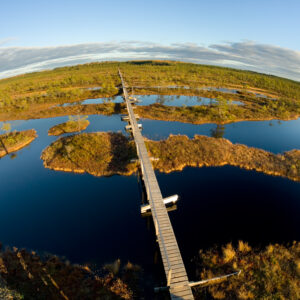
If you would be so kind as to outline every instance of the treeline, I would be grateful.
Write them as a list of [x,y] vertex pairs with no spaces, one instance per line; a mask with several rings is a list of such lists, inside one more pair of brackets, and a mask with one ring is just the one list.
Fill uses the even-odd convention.
[[166,61],[142,61],[138,62],[114,62],[92,63],[68,67],[63,67],[48,71],[36,72],[0,80],[0,92],[6,91],[12,95],[25,93],[29,92],[44,91],[50,88],[58,88],[111,85],[116,86],[120,86],[120,80],[117,70],[121,68],[129,85],[136,86],[142,85],[147,86],[157,85],[161,86],[176,85],[193,87],[206,86],[241,86],[244,88],[255,88],[264,89],[282,96],[300,100],[300,83],[295,81],[270,75],[267,75],[254,72],[214,66],[200,65],[196,64]]
[[88,64],[69,67],[58,68],[48,71],[36,72],[0,80],[0,96],[10,95],[12,98],[22,94],[47,91],[48,89],[63,88],[82,87],[97,86],[102,87],[105,89],[110,89],[114,88],[120,84],[120,80],[117,71],[117,65],[106,63],[96,63],[92,64]]
[[45,104],[61,104],[67,102],[74,102],[90,98],[106,97],[110,97],[119,93],[119,89],[112,85],[108,84],[104,84],[102,88],[98,90],[89,90],[80,88],[66,89],[52,87],[41,93],[26,94],[18,97],[12,97],[9,93],[0,91],[0,108],[2,112],[18,112],[30,109],[34,107],[39,106]]
[[214,66],[199,65],[190,63],[170,62],[166,65],[160,65],[153,63],[136,64],[135,62],[126,62],[124,68],[124,73],[127,81],[133,85],[161,85],[167,85],[172,86],[177,85],[193,87],[206,86],[217,86],[221,87],[232,86],[241,86],[245,89],[250,88],[257,88],[266,90],[277,94],[283,97],[287,97],[300,100],[300,82],[295,81],[279,77],[254,72]]
[[269,120],[273,119],[288,120],[297,118],[300,114],[300,103],[287,99],[282,99],[279,101],[274,101],[270,100],[262,103],[254,103],[242,105],[233,104],[222,97],[218,97],[215,104],[207,105],[183,106],[179,107],[163,105],[158,103],[147,106],[137,106],[136,111],[141,117],[150,119],[170,121],[176,121],[197,124],[201,124],[211,122],[222,124],[246,120]]

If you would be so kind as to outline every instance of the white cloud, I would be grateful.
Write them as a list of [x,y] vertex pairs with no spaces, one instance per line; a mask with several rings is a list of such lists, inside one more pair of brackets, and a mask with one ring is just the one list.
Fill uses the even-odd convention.
[[51,47],[0,47],[0,78],[12,76],[19,74],[53,68],[60,66],[71,65],[93,61],[110,60],[155,59],[167,59],[240,68],[277,75],[300,81],[300,52],[271,45],[258,44],[253,42],[248,41],[236,43],[215,44],[208,47],[201,46],[191,43],[165,45],[148,42],[127,41],[127,42],[94,43]]
[[11,42],[12,41],[16,40],[18,38],[13,37],[10,37],[0,40],[0,46],[2,46]]

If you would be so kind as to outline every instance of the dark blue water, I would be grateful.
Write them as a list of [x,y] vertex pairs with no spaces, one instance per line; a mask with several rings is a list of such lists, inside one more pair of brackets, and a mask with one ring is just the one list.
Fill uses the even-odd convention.
[[[40,156],[43,149],[57,138],[46,135],[51,126],[66,121],[67,117],[58,118],[11,122],[13,128],[17,130],[35,128],[39,137],[29,146],[17,152],[17,156],[13,159],[8,155],[0,160],[0,241],[6,245],[21,247],[64,256],[76,263],[91,263],[99,266],[119,258],[125,263],[129,261],[142,265],[148,274],[152,274],[158,282],[162,279],[157,272],[161,267],[150,220],[141,218],[140,214],[141,194],[136,175],[100,178],[85,174],[76,174],[52,171],[44,168]],[[191,278],[193,277],[191,260],[197,253],[200,248],[206,248],[213,245],[243,239],[254,245],[265,245],[271,242],[285,242],[299,239],[299,207],[300,183],[281,178],[232,167],[218,168],[186,168],[181,172],[166,174],[157,173],[160,186],[164,197],[179,193],[181,198],[176,211],[170,213],[175,232],[185,262],[188,266]],[[299,133],[300,119],[294,121],[282,122],[258,122],[243,122],[227,125],[217,130],[217,134],[222,134],[232,141],[263,148],[277,153],[295,148],[300,149]],[[211,135],[216,128],[215,124],[196,125],[173,122],[142,120],[144,136],[157,139],[166,137],[170,134],[186,134],[191,137],[195,134]],[[125,123],[120,121],[120,116],[98,116],[88,116],[91,123],[86,131],[123,131]]]
[[229,139],[231,142],[236,143],[244,144],[248,146],[260,148],[275,153],[280,153],[294,149],[300,149],[300,119],[289,121],[280,121],[276,120],[270,121],[247,121],[228,124],[224,125],[208,124],[197,125],[178,122],[158,121],[142,119],[141,123],[143,124],[143,134],[148,138],[157,140],[166,138],[171,134],[184,134],[191,138],[193,138],[195,134],[211,136],[217,136]]
[[299,216],[300,206],[299,198],[300,194],[300,183],[277,177],[270,176],[229,166],[224,167],[204,168],[185,168],[183,172],[174,172],[170,174],[157,174],[163,195],[179,194],[181,198],[176,211],[170,213],[171,219],[179,245],[186,263],[192,270],[192,264],[189,260],[197,254],[197,250],[208,248],[215,244],[225,244],[231,241],[235,243],[239,240],[247,241],[255,247],[264,246],[269,243],[286,243],[300,238],[300,220]]
[[[280,153],[294,149],[300,149],[300,119],[288,121],[281,121],[277,120],[267,121],[246,121],[233,123],[224,125],[208,124],[204,124],[198,125],[186,123],[143,119],[139,121],[143,126],[143,135],[150,139],[156,140],[165,139],[171,134],[184,134],[191,138],[196,134],[202,135],[228,138],[231,142],[259,148],[275,153]],[[57,124],[67,121],[69,117],[59,117],[55,118],[23,121],[11,121],[12,130],[22,130],[34,128],[37,130],[40,137],[39,140],[44,139],[45,148],[56,137],[48,137],[47,132],[49,128]],[[125,123],[121,119],[119,115],[108,116],[98,115],[92,115],[88,117],[90,124],[85,132],[104,131],[121,131],[125,133],[124,129]],[[2,126],[2,122],[0,122],[0,129]],[[4,132],[0,130],[0,134]]]
[[[141,196],[137,176],[116,176],[100,178],[85,174],[76,174],[52,171],[44,168],[40,156],[42,152],[56,137],[46,135],[49,127],[67,120],[67,116],[58,118],[13,122],[13,127],[22,129],[35,128],[38,133],[38,138],[29,146],[17,152],[14,159],[7,155],[0,160],[0,240],[3,244],[35,250],[41,253],[47,252],[65,257],[75,263],[90,263],[99,267],[120,258],[124,264],[130,261],[144,266],[151,274],[157,271],[154,263],[154,255],[157,250],[152,231],[147,229],[147,220],[140,217]],[[108,117],[102,116],[89,116],[91,124],[87,131],[117,131],[122,129],[124,125],[120,120],[119,116]],[[133,247],[133,239],[143,240]]]

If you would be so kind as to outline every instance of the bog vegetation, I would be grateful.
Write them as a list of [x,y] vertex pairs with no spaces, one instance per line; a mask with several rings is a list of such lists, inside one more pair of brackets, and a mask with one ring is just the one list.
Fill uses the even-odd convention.
[[0,135],[0,158],[6,155],[19,150],[30,144],[37,136],[36,131],[33,129],[29,130],[9,132]]
[[68,261],[60,259],[56,256],[48,254],[44,257],[40,257],[37,253],[15,248],[11,249],[8,248],[2,252],[0,243],[0,299],[12,299],[19,300],[23,299],[50,300],[62,299],[66,300],[97,299],[132,299],[138,295],[138,282],[141,268],[128,262],[126,265],[121,265],[119,260],[101,270],[93,270],[87,265],[73,265]]
[[231,278],[225,281],[209,285],[205,287],[200,287],[195,289],[196,299],[226,299],[236,300],[263,299],[267,300],[282,299],[296,300],[300,298],[300,242],[295,242],[289,246],[285,246],[276,244],[267,246],[265,249],[260,250],[251,248],[246,242],[239,241],[237,246],[235,247],[230,243],[223,247],[215,248],[204,251],[200,250],[196,261],[199,279],[207,279],[241,270],[240,275]]
[[44,166],[52,169],[66,171],[81,173],[86,172],[98,176],[108,176],[116,174],[125,175],[132,174],[136,169],[136,164],[129,161],[136,156],[135,146],[132,140],[130,143],[125,136],[119,133],[112,133],[98,132],[96,133],[85,133],[61,138],[54,142],[44,150],[41,157],[44,162]]
[[87,116],[82,116],[78,115],[76,116],[70,116],[68,121],[54,126],[49,129],[48,134],[57,136],[62,134],[67,133],[79,132],[86,129],[90,123],[87,119]]
[[[120,67],[132,94],[188,95],[211,98],[217,101],[205,106],[175,107],[158,104],[146,106],[137,106],[135,112],[144,118],[197,123],[214,122],[220,124],[244,120],[291,119],[300,117],[300,82],[258,73],[218,67],[167,61],[136,61],[134,62],[117,62],[95,63],[54,69],[49,71],[37,72],[0,80],[0,120],[10,120],[53,117],[69,115],[78,116],[96,114],[108,115],[125,113],[124,103],[79,104],[63,107],[59,105],[66,102],[77,102],[88,98],[111,97],[121,94],[121,83],[117,72]],[[242,269],[241,275],[220,284],[197,289],[195,297],[213,299],[299,299],[299,277],[300,271],[299,242],[287,247],[271,245],[262,251],[254,250],[247,243],[240,242],[236,248],[231,243],[219,250],[215,249],[200,252],[198,260],[199,279],[209,278]],[[15,293],[15,299],[37,299],[36,291],[46,299],[57,299],[57,296],[67,299],[94,299],[107,297],[111,299],[131,299],[134,295],[126,282],[127,274],[137,269],[129,263],[120,274],[120,265],[118,261],[105,269],[109,272],[100,278],[87,267],[73,266],[54,257],[44,261],[34,253],[14,249],[0,253],[0,293]],[[197,135],[192,140],[185,136],[170,136],[167,140],[157,141],[145,140],[150,156],[156,158],[153,162],[154,168],[164,172],[181,170],[186,166],[215,166],[230,165],[300,181],[300,150],[294,150],[278,155],[262,150],[232,143],[224,138],[211,138]],[[137,171],[139,165],[133,160],[136,155],[135,143],[120,133],[107,132],[77,134],[60,138],[44,150],[41,157],[45,167],[56,170],[75,172],[87,172],[96,176],[127,175]],[[0,135],[0,157],[18,150],[32,142],[37,137],[35,129],[12,133],[9,124],[5,123],[3,129],[6,133]],[[49,130],[49,134],[56,135],[84,130],[89,125],[89,121],[81,117],[74,117],[65,123],[56,125]],[[223,93],[219,88],[233,89],[228,93]],[[244,105],[236,105],[231,101],[240,101]]]
[[[117,70],[121,69],[129,86],[133,88],[135,93],[146,94],[154,93],[159,94],[195,95],[217,99],[218,105],[211,105],[206,107],[178,108],[173,110],[164,106],[158,107],[152,106],[141,109],[145,117],[162,119],[164,114],[166,119],[172,120],[178,118],[185,122],[204,122],[208,121],[221,122],[228,122],[243,119],[264,119],[276,118],[285,119],[294,118],[300,115],[300,83],[295,81],[248,71],[186,63],[162,61],[140,61],[138,62],[116,62],[94,63],[69,67],[58,68],[50,71],[37,72],[0,80],[0,120],[38,118],[45,116],[49,116],[73,114],[73,108],[58,109],[57,105],[66,102],[74,102],[88,98],[109,97],[120,94],[121,83]],[[107,112],[104,105],[87,109],[78,105],[77,110],[88,110],[87,114]],[[233,89],[237,89],[237,93],[225,93],[210,87],[219,87]],[[235,100],[245,102],[244,106],[235,106],[224,100]],[[110,114],[118,111],[110,110]],[[258,97],[255,93],[262,95]]]
[[[300,181],[300,150],[294,150],[281,154],[275,154],[259,149],[238,144],[232,144],[229,140],[222,138],[216,138],[196,135],[193,140],[185,136],[179,135],[177,136],[170,136],[167,140],[157,141],[146,140],[146,143],[150,157],[157,158],[153,162],[154,168],[164,172],[169,172],[177,170],[181,170],[186,166],[222,166],[226,164],[254,170],[268,174],[287,177],[290,179]],[[44,150],[41,157],[44,162],[44,166],[50,169],[82,173],[85,172],[98,176],[107,176],[116,174],[129,175],[136,171],[138,166],[136,163],[131,163],[131,160],[136,157],[136,152],[134,143],[120,133],[112,133],[98,132],[96,133],[85,133],[61,138],[54,142]]]

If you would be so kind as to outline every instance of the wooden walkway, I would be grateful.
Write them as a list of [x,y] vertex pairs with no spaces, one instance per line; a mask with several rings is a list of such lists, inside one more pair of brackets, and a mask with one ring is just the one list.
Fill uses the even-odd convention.
[[163,198],[151,163],[148,154],[143,137],[137,123],[131,102],[128,97],[127,88],[121,73],[119,69],[119,74],[121,78],[122,82],[124,97],[126,104],[132,132],[135,142],[146,191],[151,210],[157,238],[158,241],[164,268],[171,299],[194,299],[178,245],[175,236],[166,208],[163,202]]

